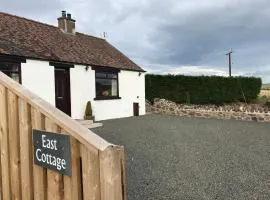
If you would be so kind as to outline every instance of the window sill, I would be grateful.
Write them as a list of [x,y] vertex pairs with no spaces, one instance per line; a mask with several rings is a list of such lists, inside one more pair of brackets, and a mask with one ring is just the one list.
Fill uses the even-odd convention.
[[121,97],[116,96],[113,96],[109,97],[97,97],[93,99],[95,100],[114,100],[121,99]]

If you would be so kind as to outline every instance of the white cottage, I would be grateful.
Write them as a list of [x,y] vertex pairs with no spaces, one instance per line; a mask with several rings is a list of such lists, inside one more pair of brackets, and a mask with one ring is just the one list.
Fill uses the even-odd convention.
[[62,16],[58,18],[58,27],[0,12],[0,70],[12,78],[19,82],[24,86],[75,119],[83,119],[87,102],[91,102],[92,110],[96,120],[102,120],[116,118],[126,117],[145,114],[145,71],[128,58],[104,39],[95,37],[80,33],[75,32],[75,20],[73,20],[69,14],[62,10]]

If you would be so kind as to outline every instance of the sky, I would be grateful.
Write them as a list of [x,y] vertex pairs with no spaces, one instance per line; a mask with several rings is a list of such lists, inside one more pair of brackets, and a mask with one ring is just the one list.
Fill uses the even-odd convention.
[[76,31],[100,37],[103,32],[107,32],[107,40],[129,57],[149,73],[199,75],[215,75],[228,76],[228,58],[225,54],[232,48],[232,75],[255,76],[262,77],[264,83],[270,83],[270,0],[169,0],[101,0],[97,1],[91,0],[48,0],[44,1],[30,0],[19,1],[15,0],[0,0],[0,11],[6,12],[47,23],[57,26],[57,19],[61,14],[62,9],[68,11],[76,21]]

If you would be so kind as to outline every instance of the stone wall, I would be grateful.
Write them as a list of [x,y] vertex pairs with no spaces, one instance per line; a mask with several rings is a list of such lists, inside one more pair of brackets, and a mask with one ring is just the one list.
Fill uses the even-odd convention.
[[238,120],[267,122],[270,121],[270,110],[267,106],[263,106],[258,104],[249,104],[239,103],[229,104],[221,106],[213,105],[197,105],[177,104],[173,102],[163,99],[155,99],[153,104],[147,103],[147,109],[149,112],[163,114],[177,115],[179,116],[190,117],[220,119],[233,119]]
[[152,113],[153,111],[153,107],[151,103],[151,102],[146,99],[145,108],[146,106],[146,113]]

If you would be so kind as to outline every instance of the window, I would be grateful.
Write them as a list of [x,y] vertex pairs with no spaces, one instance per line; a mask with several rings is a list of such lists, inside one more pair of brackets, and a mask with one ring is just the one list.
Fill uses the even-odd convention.
[[96,71],[96,98],[95,98],[96,100],[101,99],[115,99],[119,98],[118,83],[118,72],[112,72],[100,71]]
[[8,76],[10,77],[19,83],[21,83],[21,68],[20,63],[6,62],[0,61],[0,71],[4,73]]

